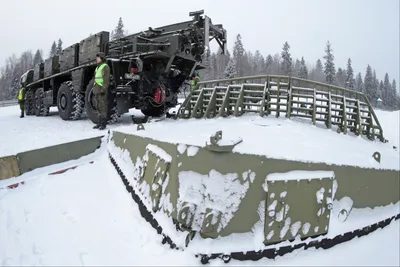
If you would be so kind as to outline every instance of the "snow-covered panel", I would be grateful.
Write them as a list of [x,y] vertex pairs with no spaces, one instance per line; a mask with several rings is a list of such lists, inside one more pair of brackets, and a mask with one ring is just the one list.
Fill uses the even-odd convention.
[[146,148],[162,159],[166,162],[172,162],[172,156],[166,152],[166,151],[161,148],[157,146],[152,144],[148,144],[146,147]]
[[276,173],[268,174],[266,180],[269,181],[281,181],[300,180],[318,179],[325,178],[334,178],[334,172],[332,171],[311,171],[295,170],[297,171],[292,171],[284,173]]
[[[135,191],[139,196],[143,203],[150,212],[154,204],[151,198],[151,187],[146,181],[142,180],[144,170],[147,164],[149,154],[149,150],[143,151],[143,157],[137,157],[135,161],[131,158],[129,151],[116,146],[112,140],[108,143],[108,152],[114,157],[122,171]],[[167,175],[166,179],[162,185],[162,194],[160,200],[161,211],[153,214],[156,219],[163,228],[163,230],[178,246],[183,247],[185,243],[186,233],[182,232],[176,231],[176,227],[173,223],[171,217],[167,216],[173,211],[173,206],[170,198],[170,194],[164,194],[169,181],[169,176]],[[167,155],[163,154],[157,147],[154,150],[168,159]]]
[[221,213],[221,220],[218,229],[219,232],[228,224],[237,210],[242,199],[244,198],[251,183],[251,179],[242,183],[238,178],[238,174],[234,173],[222,174],[215,170],[211,170],[206,176],[193,171],[182,171],[178,173],[179,181],[179,198],[178,209],[182,209],[182,203],[186,202],[195,204],[198,207],[196,211],[194,225],[191,226],[195,230],[200,230],[203,222],[206,209],[210,209]]

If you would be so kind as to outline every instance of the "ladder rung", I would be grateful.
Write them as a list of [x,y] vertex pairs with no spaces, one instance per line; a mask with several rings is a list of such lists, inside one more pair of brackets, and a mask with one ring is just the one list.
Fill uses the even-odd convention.
[[252,106],[261,106],[261,104],[259,103],[245,102],[243,102],[243,105]]

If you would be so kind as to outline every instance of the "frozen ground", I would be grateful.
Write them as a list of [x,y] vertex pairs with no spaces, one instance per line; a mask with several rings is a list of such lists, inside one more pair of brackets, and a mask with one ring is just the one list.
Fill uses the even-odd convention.
[[[94,164],[84,164],[74,170],[58,175],[41,175],[29,181],[25,185],[9,191],[0,191],[0,266],[41,265],[52,266],[61,265],[112,265],[116,266],[127,265],[198,265],[199,261],[191,253],[174,251],[160,244],[160,236],[140,217],[138,208],[124,188],[105,153],[96,158]],[[399,249],[400,223],[396,221],[384,229],[375,232],[369,235],[335,247],[329,250],[315,250],[299,251],[274,260],[265,259],[257,262],[246,262],[232,261],[230,265],[290,265],[317,266],[326,265],[399,266]],[[211,261],[211,265],[225,265],[220,260]],[[47,167],[48,172],[54,171],[54,167]],[[46,167],[40,171],[46,173]],[[381,249],[383,243],[386,249]]]
[[[200,261],[188,252],[173,251],[160,244],[160,238],[153,229],[141,218],[137,207],[125,189],[105,154],[100,151],[93,155],[57,166],[47,167],[13,180],[0,182],[0,187],[13,181],[24,180],[27,184],[12,190],[0,190],[0,266],[17,265],[169,265],[198,265]],[[400,266],[399,252],[400,224],[397,220],[384,229],[375,232],[369,235],[335,247],[329,250],[315,250],[299,251],[274,260],[263,260],[256,262],[245,262],[231,261],[230,265],[260,265],[347,266],[351,265],[366,266]],[[69,122],[63,121],[56,115],[45,118],[31,117],[20,119],[18,106],[0,108],[0,156],[27,150],[99,135],[99,131],[92,129],[93,124],[88,120]],[[399,112],[385,112],[379,111],[377,115],[384,129],[385,136],[390,140],[390,146],[399,144]],[[278,128],[278,124],[285,125],[298,124],[276,119],[262,120],[252,117],[253,121],[249,120],[249,131],[257,129]],[[156,123],[146,126],[146,132],[153,132],[170,128],[174,134],[180,134],[183,126],[165,120],[159,129]],[[79,162],[84,165],[60,175],[46,175],[52,171],[74,165]],[[323,135],[328,143],[334,135],[340,138],[350,138],[355,142],[369,142],[360,138],[341,136],[334,132]],[[205,122],[209,131],[217,129],[210,120]],[[240,123],[231,137],[241,136]],[[130,116],[123,116],[123,123],[126,127],[131,121]],[[209,135],[204,133],[201,140],[201,146],[208,139]],[[194,132],[185,136],[196,142]],[[210,262],[213,265],[224,265],[220,260]],[[117,124],[109,127],[113,129],[122,126]],[[325,133],[330,131],[323,129],[314,129]],[[93,159],[94,164],[83,164]],[[358,221],[354,218],[351,224],[356,225]],[[384,147],[377,143],[370,142],[375,146]],[[279,145],[285,149],[285,141]],[[337,154],[331,160],[338,160]],[[265,126],[254,125],[261,123]],[[129,128],[121,127],[124,131]],[[275,135],[280,133],[276,130]]]

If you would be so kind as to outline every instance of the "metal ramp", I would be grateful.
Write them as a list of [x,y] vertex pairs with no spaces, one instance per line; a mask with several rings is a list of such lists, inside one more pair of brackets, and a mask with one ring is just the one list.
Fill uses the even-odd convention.
[[269,76],[253,76],[200,82],[197,88],[191,92],[182,104],[177,114],[178,118],[209,118],[233,116],[240,116],[246,113],[257,113],[261,116],[273,115],[277,117],[284,116],[288,118],[297,117],[310,120],[314,125],[318,122],[323,122],[329,130],[336,125],[338,131],[345,134],[349,131],[357,135],[364,135],[373,140],[377,137],[382,143],[386,141],[383,136],[383,131],[375,113],[366,96],[362,93],[331,85],[287,76],[267,75]]

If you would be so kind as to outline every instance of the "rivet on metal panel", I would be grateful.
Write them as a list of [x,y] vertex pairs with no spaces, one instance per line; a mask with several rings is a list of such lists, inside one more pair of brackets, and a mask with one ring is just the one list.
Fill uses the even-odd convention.
[[144,125],[140,123],[139,125],[138,123],[137,130],[137,131],[144,130],[145,130]]
[[381,154],[379,152],[375,152],[373,155],[373,157],[379,164],[381,160]]
[[231,152],[235,146],[243,141],[242,139],[236,140],[238,141],[231,142],[231,144],[223,145],[219,144],[222,138],[222,131],[217,131],[215,134],[210,136],[210,143],[207,143],[206,141],[206,146],[205,148],[211,151],[218,152]]

